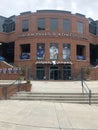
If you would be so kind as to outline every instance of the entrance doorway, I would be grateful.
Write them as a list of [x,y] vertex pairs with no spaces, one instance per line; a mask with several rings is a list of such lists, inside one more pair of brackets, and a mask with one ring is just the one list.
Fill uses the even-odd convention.
[[36,79],[39,80],[43,80],[45,75],[45,66],[43,65],[37,65],[36,68]]
[[63,80],[71,80],[71,65],[69,64],[65,65],[63,65]]
[[61,70],[59,70],[57,65],[51,65],[50,68],[50,80],[59,80],[61,76],[60,71]]
[[69,64],[65,64],[67,65],[58,66],[60,65],[51,65],[50,68],[50,80],[71,80],[71,65]]

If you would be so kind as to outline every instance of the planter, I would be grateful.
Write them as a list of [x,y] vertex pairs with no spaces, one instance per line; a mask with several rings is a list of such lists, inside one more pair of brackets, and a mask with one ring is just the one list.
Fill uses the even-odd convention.
[[86,80],[89,81],[90,81],[91,78],[90,77],[91,70],[90,67],[87,67],[85,71],[86,75]]
[[25,77],[23,76],[22,75],[20,79],[22,80],[25,80]]
[[26,83],[26,91],[31,91],[32,84]]

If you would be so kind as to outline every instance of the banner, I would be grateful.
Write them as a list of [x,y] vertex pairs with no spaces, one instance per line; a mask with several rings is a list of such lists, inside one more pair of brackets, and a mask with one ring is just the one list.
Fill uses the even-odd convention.
[[58,49],[57,44],[50,44],[50,59],[52,60],[56,60],[58,57]]
[[70,44],[63,44],[63,59],[66,60],[70,60],[71,53]]
[[45,48],[44,44],[38,44],[37,47],[37,59],[40,60],[44,59],[45,52]]

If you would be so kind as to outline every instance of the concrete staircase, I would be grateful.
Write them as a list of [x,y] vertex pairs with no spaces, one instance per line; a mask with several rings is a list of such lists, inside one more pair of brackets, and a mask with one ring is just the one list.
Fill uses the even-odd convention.
[[[25,100],[40,101],[49,101],[56,102],[71,103],[75,103],[88,104],[89,102],[88,96],[86,94],[78,93],[45,93],[33,92],[29,92],[21,91],[23,92],[18,92],[14,95],[11,97],[9,98],[12,100]],[[92,96],[91,103],[94,104],[98,104],[98,93],[93,93]]]

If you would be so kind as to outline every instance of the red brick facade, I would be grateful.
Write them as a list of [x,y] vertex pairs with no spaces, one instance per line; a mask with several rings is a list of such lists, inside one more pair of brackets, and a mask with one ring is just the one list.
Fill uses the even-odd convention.
[[[1,43],[5,42],[6,43],[14,42],[14,64],[17,66],[25,67],[27,71],[26,76],[35,79],[37,79],[37,74],[38,76],[39,72],[37,72],[37,65],[44,65],[44,74],[47,80],[55,79],[54,78],[56,74],[58,75],[57,80],[62,79],[60,80],[64,79],[63,76],[66,71],[63,74],[63,66],[66,65],[70,65],[71,70],[70,71],[70,76],[72,76],[68,79],[75,79],[80,75],[81,67],[91,66],[90,65],[90,44],[97,44],[97,41],[98,37],[93,35],[94,34],[89,33],[89,20],[83,16],[79,15],[69,14],[71,13],[53,12],[35,12],[37,13],[23,14],[20,15],[15,17],[15,30],[14,32],[6,33],[0,33],[0,41]],[[20,46],[25,44],[29,44],[30,46],[30,58],[26,60],[20,59],[21,52],[21,48]],[[44,59],[40,60],[36,59],[37,44],[44,43],[45,45],[45,55]],[[58,58],[55,60],[51,60],[50,57],[50,43],[57,43],[58,47]],[[64,60],[62,57],[63,50],[63,46],[64,42],[66,45],[66,43],[70,44],[70,52],[71,50],[70,56],[70,60]],[[81,45],[84,49],[85,50],[82,50],[85,56],[85,60],[81,60],[77,59],[77,45]],[[50,29],[50,18],[54,18],[58,19],[58,29],[54,31]],[[38,31],[37,27],[37,21],[38,19],[42,19],[44,18],[45,20],[45,30]],[[70,20],[70,30],[69,32],[63,31],[62,22],[63,24],[63,19],[67,19]],[[29,22],[29,30],[25,32],[22,31],[22,21],[24,20],[28,20]],[[52,65],[52,61],[56,61],[57,69],[57,71],[53,71],[53,78],[50,78],[52,77],[52,73],[51,73],[50,66]],[[77,27],[78,22],[83,23],[83,33],[79,33],[78,30],[78,25]]]

